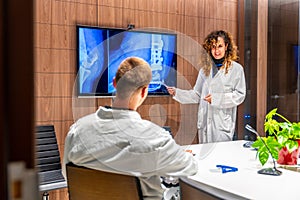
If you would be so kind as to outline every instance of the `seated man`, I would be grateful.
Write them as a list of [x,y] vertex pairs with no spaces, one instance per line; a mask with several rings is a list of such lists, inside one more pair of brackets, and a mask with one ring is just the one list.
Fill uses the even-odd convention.
[[154,199],[161,200],[163,196],[163,190],[160,183],[160,176],[171,176],[176,177],[194,175],[197,171],[197,162],[190,153],[185,152],[172,138],[169,132],[149,121],[143,120],[136,110],[143,103],[147,96],[148,88],[152,75],[150,65],[141,58],[131,57],[124,60],[119,67],[114,82],[116,89],[116,96],[111,107],[107,106],[101,107],[94,113],[80,119],[72,125],[65,141],[64,160],[63,168],[65,173],[65,163],[72,162],[77,165],[99,170],[125,174],[135,176],[139,178],[144,199]]

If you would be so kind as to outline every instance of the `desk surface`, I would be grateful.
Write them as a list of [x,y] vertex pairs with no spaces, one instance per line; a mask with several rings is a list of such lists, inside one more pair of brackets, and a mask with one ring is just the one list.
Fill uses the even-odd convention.
[[[192,150],[198,160],[199,168],[197,175],[188,177],[200,184],[204,191],[208,192],[224,199],[264,199],[287,199],[291,200],[295,199],[300,200],[300,173],[279,168],[282,172],[282,176],[274,176],[258,174],[257,171],[260,169],[273,166],[271,161],[262,167],[258,159],[256,159],[256,151],[251,148],[244,148],[243,144],[247,141],[241,140],[239,141],[225,142],[184,146],[185,149]],[[223,173],[215,165],[225,165],[238,168],[239,171]]]

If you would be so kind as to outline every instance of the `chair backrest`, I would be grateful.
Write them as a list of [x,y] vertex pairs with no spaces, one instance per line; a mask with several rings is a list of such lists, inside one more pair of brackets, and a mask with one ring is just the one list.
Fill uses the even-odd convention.
[[106,172],[87,168],[75,165],[72,163],[68,163],[66,166],[68,187],[69,197],[70,200],[106,200],[142,200],[142,195],[139,180],[137,177]]
[[[39,181],[39,185],[47,185],[52,184],[52,186],[46,188],[49,190],[56,189],[66,187],[66,181],[62,175],[61,163],[59,150],[56,137],[55,131],[53,125],[45,125],[41,126],[37,126],[36,129],[36,167],[38,170]],[[61,182],[65,182],[64,184],[60,185],[53,185],[54,183],[58,183]]]
[[188,178],[180,178],[179,180],[180,192],[181,196],[181,200],[200,200],[198,199],[205,200],[216,200],[221,199],[209,193],[204,191],[198,183]]

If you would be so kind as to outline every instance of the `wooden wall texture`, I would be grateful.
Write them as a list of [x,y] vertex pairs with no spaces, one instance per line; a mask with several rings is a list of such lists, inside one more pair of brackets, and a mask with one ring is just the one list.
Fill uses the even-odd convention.
[[[208,33],[216,29],[225,29],[231,32],[236,40],[237,36],[238,15],[238,0],[110,0],[36,0],[35,11],[35,39],[34,43],[35,57],[35,119],[36,125],[49,124],[55,125],[61,155],[63,155],[64,139],[71,124],[78,118],[86,114],[93,112],[101,105],[107,105],[111,103],[111,99],[77,99],[73,92],[76,73],[76,24],[111,27],[126,28],[129,23],[135,24],[136,28],[154,27],[160,29],[168,29],[179,33],[178,48],[182,53],[178,57],[178,87],[185,89],[191,89],[197,77],[198,69],[196,65],[197,57],[197,52],[194,47],[200,44]],[[170,97],[149,97],[138,110],[144,119],[149,119],[160,125],[170,126],[177,142],[181,144],[189,144],[193,142],[196,135],[197,105],[181,105],[177,103]],[[68,200],[67,189],[50,192],[50,200]]]

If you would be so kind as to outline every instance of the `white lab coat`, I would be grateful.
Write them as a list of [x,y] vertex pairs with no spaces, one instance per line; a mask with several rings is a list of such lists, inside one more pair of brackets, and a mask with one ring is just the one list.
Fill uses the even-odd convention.
[[72,125],[65,141],[65,146],[63,163],[63,174],[66,175],[65,168],[65,164],[72,161],[74,164],[100,170],[117,173],[133,175],[139,177],[144,199],[162,199],[163,193],[160,182],[160,176],[185,176],[194,175],[197,171],[197,162],[190,153],[186,153],[180,146],[176,144],[169,133],[162,128],[149,121],[141,119],[140,115],[135,111],[108,108],[104,107],[100,107],[97,112],[82,118]]
[[[197,125],[198,131],[199,143],[207,143],[232,140],[234,135],[236,119],[237,106],[241,104],[244,100],[246,95],[246,87],[244,71],[242,66],[236,62],[232,62],[227,74],[225,74],[225,69],[220,69],[213,78],[212,74],[213,70],[212,68],[209,76],[205,76],[204,72],[200,68],[195,86],[192,90],[184,90],[176,88],[174,99],[183,104],[194,103],[199,103],[198,114],[198,120]],[[209,94],[213,95],[211,105],[203,99]]]

